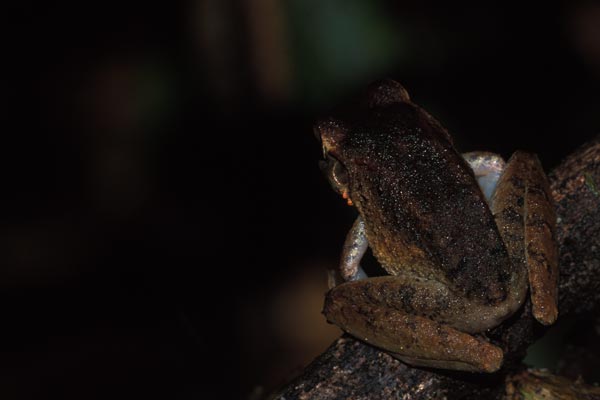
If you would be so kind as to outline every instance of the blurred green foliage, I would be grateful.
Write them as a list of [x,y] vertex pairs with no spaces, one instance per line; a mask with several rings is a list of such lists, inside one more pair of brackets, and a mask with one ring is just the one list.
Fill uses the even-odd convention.
[[339,0],[324,2],[317,0],[288,0],[286,4],[289,21],[290,37],[295,78],[294,91],[296,99],[301,102],[318,104],[326,101],[343,88],[369,77],[379,75],[406,56],[408,43],[396,21],[386,14],[381,1]]

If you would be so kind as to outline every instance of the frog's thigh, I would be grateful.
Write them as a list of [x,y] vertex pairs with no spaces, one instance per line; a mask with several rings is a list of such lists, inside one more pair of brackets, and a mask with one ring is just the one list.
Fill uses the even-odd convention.
[[[503,226],[523,224],[521,230],[524,239],[519,242],[511,244],[510,236],[516,237],[511,231],[505,241],[513,259],[525,259],[527,266],[532,303],[533,314],[538,321],[546,325],[554,323],[558,315],[557,304],[558,276],[558,254],[555,238],[556,216],[548,181],[540,163],[536,155],[518,151],[511,157],[500,180],[498,191],[494,196],[493,211],[502,235]],[[519,210],[523,217],[518,221],[511,217],[515,210]]]
[[393,276],[386,276],[345,283],[331,290],[326,298],[324,313],[329,321],[337,325],[350,334],[389,352],[396,357],[413,365],[481,372],[493,372],[501,367],[503,356],[502,351],[497,347],[439,321],[453,321],[469,313],[469,306],[463,299],[451,295],[442,285],[427,281],[415,282],[411,280]]
[[480,151],[476,151],[474,152],[469,152],[462,155],[473,171],[478,184],[488,202],[489,203],[498,181],[505,167],[505,162],[501,156],[495,153]]

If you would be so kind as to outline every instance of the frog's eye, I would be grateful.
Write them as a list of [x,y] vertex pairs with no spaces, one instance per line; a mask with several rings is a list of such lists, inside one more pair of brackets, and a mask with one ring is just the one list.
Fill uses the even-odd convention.
[[348,171],[341,162],[329,154],[326,155],[326,160],[321,161],[319,165],[322,171],[325,175],[334,189],[341,194],[347,191],[347,187],[349,182],[349,178]]
[[349,182],[349,178],[347,169],[343,166],[341,162],[335,160],[333,166],[332,171],[332,178],[334,179],[338,186],[343,187],[347,187]]

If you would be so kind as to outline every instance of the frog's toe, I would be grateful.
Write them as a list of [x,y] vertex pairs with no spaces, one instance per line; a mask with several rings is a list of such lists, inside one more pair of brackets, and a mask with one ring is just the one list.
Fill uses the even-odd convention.
[[558,317],[558,309],[556,303],[553,298],[552,299],[545,301],[540,300],[532,304],[532,308],[533,314],[537,321],[544,325],[551,325],[555,323]]
[[489,354],[482,358],[482,362],[475,364],[466,362],[459,360],[436,360],[405,356],[401,354],[390,353],[392,356],[401,360],[402,361],[415,366],[432,368],[449,369],[458,371],[477,372],[492,373],[496,372],[501,368],[503,361],[503,356],[502,352],[498,347],[487,344],[488,345],[483,347],[491,346],[493,348],[482,348],[482,351],[489,353]]

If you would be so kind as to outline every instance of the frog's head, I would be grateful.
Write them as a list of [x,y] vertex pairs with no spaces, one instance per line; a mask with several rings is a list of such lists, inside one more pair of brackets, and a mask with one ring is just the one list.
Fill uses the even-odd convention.
[[[350,195],[349,187],[351,174],[360,174],[361,168],[355,167],[376,164],[378,161],[368,156],[367,150],[361,147],[367,146],[377,136],[368,133],[370,129],[355,129],[356,122],[349,124],[333,118],[329,118],[320,121],[315,125],[314,130],[315,136],[321,141],[324,159],[320,163],[320,167],[333,189],[345,198],[349,205],[353,204]],[[411,104],[408,93],[400,83],[389,79],[375,82],[369,88],[366,98],[366,109],[371,110],[382,109],[398,103]]]
[[347,166],[348,160],[345,159],[345,155],[343,150],[344,140],[347,134],[347,129],[341,121],[331,118],[317,122],[314,128],[314,132],[317,139],[321,141],[324,160],[319,161],[319,166],[332,187],[337,192],[352,205],[352,202],[349,196],[349,175]]

